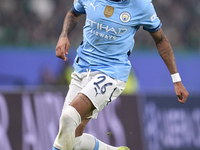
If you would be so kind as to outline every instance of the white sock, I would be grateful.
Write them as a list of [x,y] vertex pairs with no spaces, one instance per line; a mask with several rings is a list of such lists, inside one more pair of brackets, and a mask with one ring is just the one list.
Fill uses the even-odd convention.
[[97,139],[93,136],[89,134],[85,133],[83,135],[75,138],[74,150],[118,150],[118,147],[114,147],[104,143]]
[[57,136],[54,142],[54,147],[61,150],[72,150],[72,149],[74,145],[75,135],[75,131],[77,127],[81,122],[81,118],[79,114],[74,107],[70,106],[68,106],[62,113],[60,118],[59,127],[59,131]]

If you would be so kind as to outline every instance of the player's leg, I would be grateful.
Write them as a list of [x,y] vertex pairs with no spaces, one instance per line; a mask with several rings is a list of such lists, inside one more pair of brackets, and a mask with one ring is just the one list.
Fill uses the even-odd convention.
[[[87,75],[81,74],[79,74],[75,72],[73,72],[71,76],[71,81],[67,95],[65,99],[64,105],[62,111],[62,112],[59,123],[59,131],[57,135],[53,145],[53,149],[59,150],[60,149],[65,150],[67,149],[65,147],[67,146],[71,147],[66,150],[70,149],[72,149],[74,141],[75,135],[75,131],[77,127],[80,123],[81,121],[81,117],[77,110],[72,106],[70,106],[70,104],[75,98],[77,101],[77,98],[76,98],[78,94],[85,85],[82,82],[85,80],[81,80]],[[66,124],[66,120],[68,120],[67,122]],[[82,102],[84,103],[83,100]],[[67,137],[69,136],[70,138]],[[67,133],[69,134],[66,134]]]
[[94,136],[89,134],[83,133],[86,126],[90,119],[86,118],[86,119],[81,122],[81,123],[77,128],[75,132],[75,141],[74,145],[73,150],[130,150],[126,147],[114,147],[103,142],[99,140],[95,137]]
[[87,124],[90,120],[91,119],[86,118],[88,119],[83,120],[81,123],[76,129],[75,133],[75,137],[77,137],[81,136],[84,132],[85,128]]
[[[88,83],[86,87],[82,90],[80,91],[85,94],[83,95],[88,95],[84,98],[88,99],[86,98],[90,97],[92,102],[96,106],[91,117],[94,118],[96,117],[95,113],[98,113],[97,109],[99,111],[105,107],[107,103],[111,101],[117,97],[121,91],[122,90],[115,87],[118,87],[123,89],[124,85],[122,82],[122,85],[120,84],[116,81],[111,81],[114,80],[110,78],[105,76],[106,75],[102,74],[94,78],[93,79],[92,81]],[[89,120],[83,120],[82,122],[76,130],[76,136],[75,141],[74,150],[109,150],[130,150],[126,147],[114,147],[104,143],[97,139],[93,136],[89,134],[83,134],[84,129]],[[99,87],[99,88],[103,87],[103,90],[99,91],[96,89],[94,89]],[[98,93],[101,92],[103,93]]]
[[55,140],[54,144],[54,148],[56,148],[60,150],[72,150],[72,149],[74,145],[75,136],[75,132],[76,128],[80,125],[81,121],[81,120],[85,120],[87,117],[91,116],[92,112],[94,109],[94,107],[91,101],[83,94],[79,93],[65,110],[63,110],[63,111],[60,118],[59,127],[59,132]]
[[107,144],[97,139],[97,138],[90,134],[84,133],[82,133],[84,134],[75,138],[74,150],[131,150],[127,147],[115,147]]
[[[92,97],[92,100],[97,100],[91,102],[96,105],[95,109],[93,113],[92,118],[96,118],[94,117],[94,113],[96,109],[96,113],[97,112],[104,108],[108,102],[110,102],[118,96],[121,91],[125,86],[122,82],[122,84],[123,85],[119,84],[114,83],[114,84],[116,88],[111,88],[107,87],[111,83],[104,79],[106,78],[104,74],[100,75],[94,77],[94,80],[90,81],[93,77],[92,75],[91,77],[87,80],[91,82],[89,84],[83,80],[83,77],[81,77],[81,81],[83,81],[86,83],[80,83],[79,78],[79,74],[74,73],[72,76],[72,82],[67,96],[64,105],[62,114],[66,114],[67,115],[61,115],[61,118],[65,118],[64,120],[69,120],[71,120],[66,123],[70,123],[72,124],[68,126],[74,126],[71,128],[72,127],[65,128],[66,124],[61,123],[66,121],[62,121],[61,120],[59,133],[54,143],[54,147],[58,148],[63,145],[65,148],[66,144],[68,146],[67,150],[73,148],[71,148],[73,144],[75,135],[75,130],[77,127],[76,134],[81,136],[88,121],[86,121],[82,118],[88,117],[86,116],[91,115],[91,111],[89,111],[94,109],[92,104],[88,97]],[[87,147],[88,145],[87,143],[91,144],[91,140],[87,140],[89,139],[87,135],[82,137],[80,136],[75,139],[75,141],[79,140],[83,144],[79,145],[85,144],[87,144],[83,146]],[[66,141],[66,139],[70,140],[70,138],[65,138],[66,133],[65,130],[70,133],[70,137],[72,137],[72,141],[70,142]],[[101,145],[107,144],[100,142],[97,140],[99,142],[95,142],[92,146],[96,148],[97,149],[95,145],[97,145],[97,147],[101,147]],[[75,97],[82,87],[80,85],[84,87],[82,91],[82,93],[87,93],[85,94],[79,95]],[[103,87],[101,91],[99,91],[104,93],[100,95],[96,88],[100,87],[98,86]],[[108,99],[104,98],[106,92],[105,89],[109,93],[106,97]],[[82,121],[81,125],[80,123],[81,117],[83,121]],[[106,99],[104,102],[100,101],[104,99]],[[81,105],[85,105],[87,107],[82,107]],[[93,139],[95,139],[94,137],[90,135]],[[85,90],[85,86],[88,87]],[[127,150],[123,148],[122,150]],[[72,99],[74,99],[73,103]],[[64,138],[60,138],[63,137],[64,135]],[[70,104],[71,106],[68,105]]]

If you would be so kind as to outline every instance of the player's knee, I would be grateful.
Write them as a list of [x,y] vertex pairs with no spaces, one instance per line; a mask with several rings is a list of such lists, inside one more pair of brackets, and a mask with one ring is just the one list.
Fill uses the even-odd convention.
[[54,147],[58,148],[59,149],[72,149],[73,147],[74,140],[75,136],[75,131],[77,127],[78,127],[81,122],[81,118],[79,114],[74,107],[70,106],[69,106],[64,110],[63,110],[60,118],[59,127],[59,132],[54,142]]
[[60,124],[61,128],[65,128],[65,127],[70,130],[71,127],[76,127],[74,128],[79,127],[77,126],[81,123],[81,119],[80,115],[74,107],[70,106],[69,106],[64,110],[63,111],[60,118]]

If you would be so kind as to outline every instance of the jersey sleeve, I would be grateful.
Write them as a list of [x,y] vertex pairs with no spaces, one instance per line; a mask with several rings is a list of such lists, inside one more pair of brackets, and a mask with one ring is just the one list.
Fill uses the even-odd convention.
[[75,13],[80,14],[85,14],[85,9],[83,5],[82,0],[74,0],[73,7],[74,8],[72,8]]
[[162,24],[156,13],[153,5],[151,1],[146,7],[144,10],[142,17],[140,20],[140,25],[143,26],[143,29],[150,32],[155,32],[159,30],[162,26]]

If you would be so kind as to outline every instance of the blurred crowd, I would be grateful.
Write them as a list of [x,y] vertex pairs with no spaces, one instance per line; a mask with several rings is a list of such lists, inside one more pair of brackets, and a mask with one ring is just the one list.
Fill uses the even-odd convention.
[[[0,46],[55,46],[61,31],[64,18],[66,13],[72,6],[74,0],[0,0]],[[168,37],[172,45],[175,49],[180,51],[185,50],[200,51],[200,7],[200,0],[153,0],[153,3],[157,12],[157,14],[161,20],[163,24],[163,29]],[[142,27],[137,33],[135,38],[136,42],[135,48],[154,48],[154,43],[152,39],[148,33],[143,31]],[[84,22],[85,17],[83,16],[75,30],[71,33],[70,38],[71,46],[75,47],[79,45],[82,39],[82,29]]]

